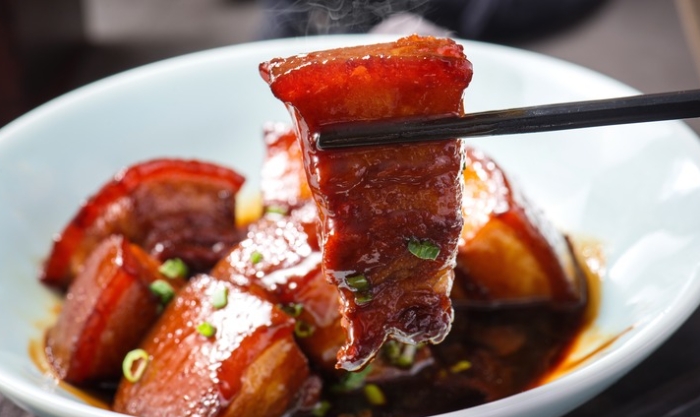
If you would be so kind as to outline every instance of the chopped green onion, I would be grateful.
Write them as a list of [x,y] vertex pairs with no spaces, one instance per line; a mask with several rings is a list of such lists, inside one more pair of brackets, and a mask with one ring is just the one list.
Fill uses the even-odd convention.
[[416,345],[409,344],[405,344],[401,353],[399,357],[397,358],[396,363],[398,366],[406,368],[413,366],[417,349]]
[[197,331],[202,335],[208,338],[214,336],[216,332],[216,328],[211,324],[208,322],[201,322],[197,327]]
[[359,371],[355,372],[347,372],[337,385],[333,386],[333,390],[337,392],[347,392],[351,391],[356,390],[362,387],[365,383],[366,376],[370,373],[372,368],[370,364],[363,369]]
[[300,316],[302,312],[304,307],[303,304],[299,303],[288,303],[290,304],[278,305],[280,309],[290,316],[295,318]]
[[430,260],[436,260],[440,252],[440,248],[432,242],[426,240],[424,241],[419,241],[416,239],[411,239],[408,243],[408,250],[415,256],[421,259]]
[[359,275],[349,276],[345,279],[348,286],[349,286],[351,291],[355,292],[359,292],[366,291],[370,289],[370,285],[367,279],[364,274],[357,274]]
[[411,344],[406,344],[398,342],[394,340],[389,340],[383,345],[382,350],[386,358],[393,365],[405,368],[413,366],[417,350],[419,346]]
[[385,405],[386,403],[386,398],[384,394],[380,388],[375,384],[367,384],[364,388],[364,392],[365,396],[369,403],[376,406]]
[[371,287],[369,282],[364,274],[357,274],[345,278],[345,281],[348,287],[355,295],[355,302],[358,304],[365,304],[372,300],[373,297],[370,291]]
[[311,411],[311,415],[315,417],[324,417],[327,413],[331,407],[331,406],[330,402],[329,402],[325,400],[319,402],[313,407]]
[[127,353],[122,364],[123,375],[128,381],[133,383],[138,381],[144,373],[149,361],[149,355],[144,349],[136,349]]
[[294,327],[294,332],[297,337],[302,338],[306,338],[311,336],[315,331],[315,327],[310,324],[300,320],[297,320]]
[[179,258],[173,258],[167,260],[161,264],[159,268],[159,272],[164,275],[168,278],[172,279],[179,278],[185,278],[188,273],[188,268],[186,264]]
[[161,305],[165,305],[169,303],[175,295],[175,290],[167,281],[160,279],[152,282],[149,287],[150,291],[157,296],[160,300]]
[[214,291],[214,292],[211,296],[211,301],[213,306],[217,309],[224,308],[228,303],[228,287],[222,286]]
[[266,208],[266,213],[270,213],[284,215],[288,214],[288,210],[286,207],[282,206],[277,206],[271,205]]
[[471,362],[470,362],[466,360],[462,360],[452,365],[449,369],[451,373],[458,373],[462,372],[471,368],[472,366]]
[[251,253],[250,258],[250,262],[254,265],[262,261],[263,259],[263,254],[257,251],[255,251]]
[[355,300],[356,304],[361,305],[365,304],[371,301],[373,298],[372,294],[369,292],[363,292],[355,295]]
[[394,364],[398,359],[401,355],[401,348],[400,343],[394,340],[387,340],[382,347],[382,352],[387,359],[388,359],[390,363]]

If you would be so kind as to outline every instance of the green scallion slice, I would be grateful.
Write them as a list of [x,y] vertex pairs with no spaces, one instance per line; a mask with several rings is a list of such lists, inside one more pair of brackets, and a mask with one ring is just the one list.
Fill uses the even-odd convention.
[[356,304],[361,305],[366,304],[372,300],[373,298],[373,294],[372,296],[371,292],[367,291],[368,292],[363,292],[355,294],[355,300]]
[[372,368],[370,364],[363,369],[359,371],[355,372],[350,372],[346,373],[339,383],[333,386],[332,390],[336,392],[347,392],[356,390],[362,387],[365,383],[366,376],[370,373]]
[[371,404],[377,406],[386,405],[386,398],[384,394],[380,388],[375,384],[367,384],[364,388],[364,393],[367,400]]
[[175,290],[166,280],[159,279],[152,282],[149,287],[150,291],[158,297],[160,301],[161,305],[167,305],[171,301],[175,294]]
[[432,242],[426,240],[424,241],[420,241],[416,239],[411,239],[408,243],[408,250],[415,256],[421,259],[428,260],[436,260],[440,252],[440,248]]
[[387,340],[382,347],[382,352],[384,356],[388,359],[390,363],[395,364],[398,359],[401,355],[401,344],[394,340]]
[[222,286],[215,290],[211,296],[211,301],[214,308],[219,309],[226,307],[228,303],[228,287]]
[[365,275],[363,274],[356,275],[346,277],[346,282],[351,291],[356,292],[361,292],[366,291],[370,289],[370,285]]
[[216,329],[211,323],[207,322],[202,322],[196,328],[199,333],[204,336],[208,338],[214,336],[216,332]]
[[414,364],[417,351],[419,346],[411,344],[406,344],[393,340],[388,340],[382,347],[382,352],[384,356],[392,365],[404,368],[410,368]]
[[288,210],[286,207],[282,206],[277,206],[271,205],[266,208],[266,213],[268,213],[284,215],[288,214]]
[[313,407],[311,411],[311,415],[315,417],[324,417],[327,413],[330,410],[331,406],[330,402],[329,402],[325,400],[319,402]]
[[315,327],[310,324],[306,322],[298,319],[295,323],[294,332],[297,337],[302,338],[307,338],[311,336],[315,331]]
[[413,365],[415,361],[415,357],[417,350],[417,346],[410,344],[405,344],[399,357],[397,358],[396,363],[399,366],[405,368],[409,368]]
[[292,317],[296,318],[300,316],[303,310],[303,304],[299,303],[290,303],[288,304],[282,304],[278,305],[279,308],[287,314]]
[[173,279],[179,278],[183,278],[187,277],[188,273],[188,268],[186,264],[179,258],[173,258],[167,260],[161,264],[159,268],[159,272],[168,278]]
[[449,369],[451,373],[459,373],[467,370],[471,368],[472,366],[471,362],[470,362],[466,360],[462,360],[452,365]]
[[149,355],[144,349],[136,349],[127,353],[122,364],[123,376],[130,382],[135,383],[141,378],[149,362]]
[[257,251],[255,251],[251,253],[250,258],[250,262],[254,265],[262,261],[263,259],[263,254]]

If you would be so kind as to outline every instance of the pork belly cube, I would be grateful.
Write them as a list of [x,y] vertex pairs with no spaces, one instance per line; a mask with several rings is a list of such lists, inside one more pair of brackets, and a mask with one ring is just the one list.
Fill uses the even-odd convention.
[[232,170],[213,164],[192,160],[156,159],[134,165],[117,174],[94,195],[88,199],[56,239],[42,272],[41,280],[46,284],[65,290],[80,271],[86,258],[103,239],[114,234],[124,235],[132,242],[141,246],[149,253],[161,261],[172,258],[180,258],[188,265],[191,271],[204,271],[212,267],[241,237],[235,222],[235,196],[245,179]]
[[207,275],[198,275],[192,279],[168,307],[140,347],[143,356],[139,363],[134,364],[136,374],[122,380],[118,388],[114,404],[114,411],[142,417],[188,415],[195,416],[278,416],[295,407],[309,374],[306,359],[297,346],[293,338],[294,321],[267,299],[265,291],[255,287],[243,288]]
[[139,344],[157,318],[162,306],[162,300],[148,288],[156,280],[166,280],[174,291],[184,285],[183,279],[168,279],[158,272],[160,264],[149,256],[141,249],[120,236],[113,236],[104,240],[91,254],[70,288],[57,322],[47,333],[46,345],[47,357],[60,378],[74,384],[116,382],[120,379],[123,356]]
[[250,227],[247,238],[238,245],[214,267],[211,273],[213,277],[245,287],[255,286],[264,288],[273,300],[295,320],[295,337],[310,361],[324,371],[333,371],[336,355],[344,340],[344,335],[338,310],[339,304],[339,296],[336,287],[327,282],[321,270],[321,253],[312,250],[307,241],[308,237],[303,226],[290,217],[284,217],[273,213],[266,215]]
[[281,123],[269,123],[264,128],[264,140],[266,148],[266,154],[261,173],[261,187],[263,198],[263,206],[269,211],[280,211],[286,214],[312,200],[312,196],[303,166],[303,160],[295,132],[291,126]]
[[499,302],[531,302],[542,301],[563,304],[575,305],[585,301],[585,288],[580,269],[565,237],[549,223],[542,213],[526,200],[496,163],[482,152],[471,148],[466,151],[464,175],[465,185],[462,209],[465,218],[457,258],[457,275],[452,298]]
[[303,160],[296,134],[291,126],[281,123],[273,123],[265,126],[264,140],[266,147],[266,154],[261,173],[261,187],[264,212],[270,214],[278,213],[284,216],[289,216],[303,227],[309,244],[315,251],[319,251],[318,234],[319,218],[303,165]]

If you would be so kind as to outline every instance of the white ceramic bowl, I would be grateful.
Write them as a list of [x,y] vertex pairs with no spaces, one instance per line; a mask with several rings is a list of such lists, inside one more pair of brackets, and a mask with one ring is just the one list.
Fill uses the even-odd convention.
[[[269,58],[353,44],[385,41],[384,37],[344,36],[274,41],[228,47],[189,55],[129,71],[82,88],[40,107],[0,130],[0,392],[38,415],[71,417],[115,415],[86,405],[42,375],[27,355],[30,342],[38,340],[52,315],[54,296],[37,282],[38,267],[50,248],[51,236],[60,230],[84,199],[122,167],[156,156],[199,158],[227,164],[247,175],[246,194],[257,189],[262,154],[261,125],[268,120],[289,120],[286,112],[258,75],[257,64]],[[646,357],[688,317],[700,300],[698,265],[700,250],[700,147],[694,134],[679,121],[511,137],[498,137],[470,141],[490,153],[559,227],[575,236],[591,236],[602,243],[607,261],[601,310],[594,329],[601,334],[617,335],[629,328],[614,344],[569,373],[548,384],[490,404],[456,412],[452,416],[524,416],[541,417],[561,415],[598,393]],[[467,53],[474,65],[475,76],[466,96],[468,111],[634,94],[630,88],[586,69],[535,54],[492,45],[464,42]]]

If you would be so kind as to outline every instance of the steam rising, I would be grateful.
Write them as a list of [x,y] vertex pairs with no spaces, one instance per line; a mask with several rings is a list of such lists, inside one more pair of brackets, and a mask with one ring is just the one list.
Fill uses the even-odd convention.
[[400,1],[380,0],[347,0],[309,1],[299,0],[288,2],[277,0],[266,12],[275,26],[269,32],[275,32],[277,36],[289,36],[312,35],[340,33],[359,33],[366,32],[374,26],[395,13],[410,12],[417,14],[423,14],[430,0],[404,0]]

